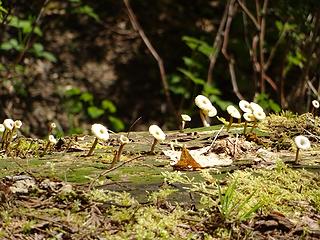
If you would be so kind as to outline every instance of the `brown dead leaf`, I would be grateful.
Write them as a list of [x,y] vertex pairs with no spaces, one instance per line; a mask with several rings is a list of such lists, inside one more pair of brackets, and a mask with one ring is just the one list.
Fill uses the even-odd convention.
[[180,158],[178,162],[172,167],[176,170],[197,170],[202,168],[200,164],[196,162],[194,158],[191,155],[185,146],[183,146]]

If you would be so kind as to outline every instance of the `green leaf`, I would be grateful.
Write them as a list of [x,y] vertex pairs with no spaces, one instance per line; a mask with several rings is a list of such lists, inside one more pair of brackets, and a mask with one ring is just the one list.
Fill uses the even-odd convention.
[[72,101],[74,100],[70,101],[67,104],[68,113],[69,112],[72,114],[80,113],[83,109],[83,105],[82,103],[78,101]]
[[65,91],[64,95],[68,97],[75,96],[81,94],[81,90],[79,88],[75,87],[71,88]]
[[89,107],[88,107],[87,111],[89,116],[93,119],[96,119],[100,117],[104,114],[104,110],[96,107],[97,106],[91,106]]
[[100,19],[98,15],[94,12],[93,8],[88,5],[84,5],[84,6],[79,7],[74,11],[77,13],[83,14],[88,16],[94,19],[95,21],[100,22]]
[[199,39],[187,36],[183,36],[182,39],[187,45],[188,46],[193,50],[197,50],[203,54],[209,57],[213,51],[213,47],[212,47],[204,41]]
[[121,131],[125,129],[125,126],[122,120],[118,118],[113,116],[109,116],[108,118],[111,124],[112,128],[116,131]]
[[51,62],[57,62],[57,60],[55,56],[51,53],[46,51],[45,51],[42,53],[42,57],[47,60]]
[[92,94],[88,92],[85,92],[81,94],[80,99],[81,100],[85,102],[92,103],[93,101],[93,96]]
[[115,106],[112,101],[106,99],[102,101],[101,106],[104,110],[106,110],[110,113],[115,113],[117,109],[116,110],[116,106]]
[[204,85],[205,83],[206,82],[202,79],[195,76],[194,74],[187,70],[180,68],[177,69],[193,82],[198,85]]

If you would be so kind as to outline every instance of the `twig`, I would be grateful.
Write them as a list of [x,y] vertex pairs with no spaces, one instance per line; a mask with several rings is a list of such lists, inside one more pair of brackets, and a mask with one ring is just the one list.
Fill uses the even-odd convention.
[[173,104],[170,93],[165,70],[162,58],[159,55],[149,40],[144,31],[140,25],[129,3],[129,0],[123,0],[124,3],[128,12],[128,15],[131,23],[133,27],[139,34],[141,38],[152,55],[155,59],[157,61],[160,73],[162,83],[164,92],[168,106],[171,111],[175,116],[178,124],[180,123],[178,114]]
[[229,0],[226,5],[217,33],[215,39],[213,46],[213,51],[210,56],[210,62],[208,70],[207,79],[207,83],[210,84],[212,83],[212,75],[215,64],[218,56],[221,49],[222,43],[223,30],[224,30],[228,14],[230,2],[232,0]]
[[258,22],[253,15],[242,1],[238,0],[237,1],[237,2],[241,8],[248,16],[252,21],[254,24],[258,31],[260,31],[260,24],[259,26]]
[[264,0],[263,6],[261,14],[260,28],[259,41],[260,68],[260,92],[265,92],[265,73],[264,66],[265,62],[264,57],[264,40],[265,36],[266,18],[266,13],[268,4],[268,0]]
[[112,168],[106,170],[99,174],[96,178],[92,180],[88,188],[89,192],[90,191],[94,183],[101,177],[115,170],[128,163],[138,159],[142,157],[143,156],[139,156],[135,157],[126,161],[125,161],[118,165]]
[[222,131],[224,127],[224,124],[219,130],[216,135],[209,147],[206,153],[207,153],[211,150],[214,145],[215,142],[219,135]]

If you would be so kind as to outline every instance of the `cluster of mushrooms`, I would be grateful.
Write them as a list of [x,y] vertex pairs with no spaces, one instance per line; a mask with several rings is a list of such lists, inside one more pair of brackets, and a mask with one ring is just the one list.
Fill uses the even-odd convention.
[[[243,133],[246,134],[246,132],[248,121],[253,123],[251,131],[257,126],[257,122],[265,119],[266,115],[262,107],[258,104],[253,102],[249,102],[245,100],[241,100],[239,103],[239,107],[243,114],[241,115],[240,111],[234,106],[230,105],[226,108],[230,116],[229,123],[227,127],[227,131],[229,131],[233,123],[233,119],[237,119],[240,124],[242,116],[244,118],[244,128]],[[214,117],[217,115],[217,111],[208,98],[202,95],[198,95],[195,99],[195,104],[200,110],[200,117],[204,127],[210,127],[209,118]],[[94,142],[87,155],[88,156],[92,155],[95,148],[99,140],[103,141],[107,141],[109,137],[108,129],[104,126],[100,124],[93,124],[91,130],[95,138]],[[156,144],[165,140],[166,139],[166,135],[160,127],[156,125],[151,125],[149,128],[149,132],[153,137],[153,144],[152,142],[150,153],[154,153]],[[294,141],[296,145],[297,149],[295,161],[296,163],[298,160],[299,150],[301,149],[305,150],[310,148],[310,142],[308,138],[302,135],[295,137]],[[119,139],[120,145],[119,149],[115,153],[111,168],[120,159],[121,154],[125,145],[131,141],[126,136],[120,135]],[[181,114],[181,126],[180,130],[183,131],[187,122],[191,121],[191,117],[186,114]],[[312,103],[315,109],[319,108],[319,102],[315,99]]]

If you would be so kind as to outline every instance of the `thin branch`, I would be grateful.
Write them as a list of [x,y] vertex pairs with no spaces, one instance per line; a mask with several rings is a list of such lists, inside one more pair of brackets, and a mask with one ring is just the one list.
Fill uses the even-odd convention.
[[213,51],[211,55],[210,56],[210,62],[208,70],[207,79],[207,83],[210,84],[212,83],[212,76],[214,67],[218,56],[221,49],[222,43],[223,30],[224,30],[228,14],[230,2],[232,0],[229,0],[226,5],[217,33],[215,39],[213,46]]
[[265,92],[265,75],[264,66],[265,62],[264,57],[264,43],[266,23],[266,13],[268,4],[268,0],[264,0],[262,11],[261,21],[260,28],[261,30],[259,36],[259,45],[260,63],[260,92]]
[[237,83],[235,71],[234,66],[234,59],[232,56],[229,61],[229,69],[233,91],[238,98],[239,99],[241,100],[244,99],[244,98],[239,91]]
[[259,32],[260,30],[260,26],[258,22],[253,15],[246,6],[241,0],[237,0],[237,2],[241,8],[248,16],[252,21],[257,29]]
[[104,176],[109,173],[117,169],[126,164],[138,159],[142,157],[141,155],[139,156],[138,156],[123,162],[120,164],[112,168],[106,170],[100,173],[97,177],[92,180],[88,188],[89,192],[90,191],[95,182],[101,177]]
[[154,48],[153,46],[146,35],[144,31],[140,25],[130,5],[129,0],[123,0],[124,3],[126,7],[130,21],[133,27],[139,34],[141,38],[152,55],[155,59],[157,61],[160,73],[162,83],[164,92],[168,106],[170,110],[174,114],[175,114],[176,119],[179,123],[179,119],[178,114],[175,108],[171,99],[170,93],[165,70],[162,58],[160,56]]

